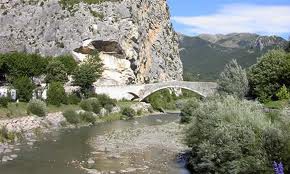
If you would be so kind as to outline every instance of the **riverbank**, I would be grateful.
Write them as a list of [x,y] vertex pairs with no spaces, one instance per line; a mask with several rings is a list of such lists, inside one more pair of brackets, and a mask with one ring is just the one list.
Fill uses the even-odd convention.
[[[49,113],[44,117],[33,116],[33,115],[0,120],[0,162],[6,162],[15,159],[19,150],[18,146],[24,143],[25,144],[32,145],[37,141],[38,137],[50,132],[54,130],[70,128],[78,128],[92,125],[88,123],[84,123],[76,125],[69,124],[63,115],[63,112],[56,112],[54,113]],[[104,110],[103,115],[96,115],[96,124],[105,122],[109,122],[122,119],[125,117],[121,113],[121,108],[125,106],[130,107],[136,111],[142,110],[141,115],[135,116],[138,117],[146,116],[150,114],[149,109],[151,106],[145,103],[127,102],[123,102],[122,104],[113,108],[111,113],[106,113]],[[77,112],[84,112],[77,107],[74,109],[79,111]],[[72,108],[68,106],[64,108]]]

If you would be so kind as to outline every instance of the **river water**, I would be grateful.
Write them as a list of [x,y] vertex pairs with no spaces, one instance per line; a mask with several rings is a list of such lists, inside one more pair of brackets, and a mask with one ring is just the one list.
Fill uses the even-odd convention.
[[[112,131],[123,129],[133,128],[137,126],[142,127],[165,124],[178,121],[178,116],[175,114],[170,114],[166,115],[157,115],[140,118],[128,121],[117,121],[109,123],[103,123],[90,127],[86,127],[78,129],[70,129],[55,131],[43,137],[33,145],[22,145],[16,159],[0,165],[0,174],[84,174],[89,171],[82,168],[87,166],[88,161],[94,152],[94,148],[87,142],[92,138],[106,133]],[[122,165],[127,164],[133,164],[137,163],[139,159],[150,161],[150,158],[155,158],[157,160],[154,166],[155,168],[153,173],[185,174],[190,173],[183,167],[183,163],[179,163],[176,159],[171,156],[166,154],[162,149],[152,149],[140,154],[139,156],[135,154],[133,160],[127,156],[123,156],[119,158],[108,158],[105,153],[99,154],[95,153],[96,159],[92,165],[88,168],[95,169],[95,173],[99,173],[96,171],[106,171],[102,173],[119,173],[122,168]],[[166,170],[164,170],[164,166],[160,167],[159,171],[158,158],[160,158],[160,165],[163,165],[165,160],[166,166]],[[151,170],[146,170],[142,173],[150,173]],[[140,172],[134,171],[130,173],[138,173]],[[138,125],[134,124],[138,121]],[[150,165],[146,167],[150,168]]]

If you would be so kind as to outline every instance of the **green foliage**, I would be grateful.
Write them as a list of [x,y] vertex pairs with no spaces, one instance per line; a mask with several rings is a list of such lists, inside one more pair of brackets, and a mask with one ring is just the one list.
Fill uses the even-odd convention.
[[40,117],[42,117],[46,116],[47,112],[46,104],[43,101],[39,100],[31,100],[28,104],[27,108],[27,112],[30,113],[31,113]]
[[123,115],[129,118],[133,118],[136,114],[135,110],[129,107],[124,107],[121,112],[122,114]]
[[225,93],[231,95],[238,96],[236,97],[242,98],[247,94],[249,89],[249,85],[246,72],[242,67],[238,65],[237,61],[234,58],[230,63],[226,65],[224,71],[220,74],[220,78],[218,80],[219,90],[221,93]]
[[17,91],[17,97],[18,97],[20,101],[24,101],[27,102],[32,98],[32,94],[35,87],[31,80],[28,77],[24,76],[25,77],[20,77],[14,80],[13,85],[14,87]]
[[71,94],[68,94],[67,97],[67,103],[72,105],[76,105],[80,103],[81,101],[80,95],[79,97],[78,94],[74,93]]
[[156,92],[150,95],[147,99],[150,103],[153,108],[153,109],[157,110],[170,109],[175,109],[175,105],[174,98],[173,94],[171,94],[169,89],[165,89]]
[[252,96],[257,97],[262,101],[266,101],[267,99],[272,98],[283,85],[290,86],[290,54],[288,54],[282,50],[273,50],[261,57],[257,64],[253,65],[248,72],[248,76],[250,84],[250,91]]
[[66,104],[67,102],[67,98],[63,84],[60,82],[53,82],[49,84],[49,87],[47,93],[47,100],[48,104],[57,105],[55,106],[60,106],[62,104]]
[[66,73],[67,71],[64,64],[61,61],[53,59],[54,60],[50,61],[46,69],[46,76],[45,80],[47,83],[56,82],[60,82],[64,83],[68,81],[67,73]]
[[109,97],[108,95],[104,94],[99,94],[96,96],[100,102],[101,106],[105,108],[107,105],[116,106],[117,102],[116,100]]
[[230,96],[226,96],[228,97],[207,99],[197,107],[193,105],[192,120],[190,125],[186,130],[185,142],[192,150],[190,160],[190,166],[194,173],[272,173],[272,164],[274,160],[283,162],[287,171],[289,168],[289,140],[290,122],[286,115],[277,115],[275,119],[270,120],[268,116],[262,112],[262,108],[260,104],[254,102],[236,99]]
[[8,108],[9,98],[7,97],[0,97],[0,107]]
[[0,61],[2,65],[1,68],[2,71],[9,76],[11,81],[12,81],[17,78],[24,77],[22,76],[34,77],[39,76],[45,73],[45,70],[48,63],[47,59],[37,54],[20,53],[16,52],[14,52],[10,53],[0,54]]
[[290,99],[290,94],[286,86],[284,84],[278,91],[276,94],[276,96],[277,96],[279,100],[286,100]]
[[192,100],[188,100],[181,110],[181,114],[180,115],[181,117],[180,122],[183,123],[189,123],[191,121],[194,114],[194,113],[199,106],[199,104],[200,100],[199,102],[197,99],[190,99]]
[[73,73],[73,72],[77,67],[78,66],[77,63],[73,57],[74,56],[68,55],[64,55],[60,56],[53,58],[61,62],[65,67],[66,73],[70,75]]
[[8,140],[9,141],[14,141],[16,137],[16,134],[13,132],[9,132],[6,127],[2,127],[0,130],[0,144],[2,141],[2,143]]
[[94,112],[95,114],[99,114],[101,110],[101,108],[102,108],[100,103],[98,99],[96,98],[90,98],[85,100],[84,100],[80,103],[80,107],[84,110],[90,112]]
[[71,124],[75,124],[75,125],[81,122],[81,119],[78,113],[74,110],[68,110],[64,112],[63,111],[63,115],[66,119],[68,123],[69,122]]
[[92,112],[83,112],[79,113],[79,114],[82,121],[88,123],[95,124],[96,120],[96,118],[93,114]]
[[101,77],[103,70],[103,65],[97,53],[93,53],[95,54],[90,55],[87,61],[79,66],[80,67],[77,67],[73,74],[73,84],[81,87],[81,90],[83,94],[88,95],[87,93],[91,88],[93,83],[100,77]]

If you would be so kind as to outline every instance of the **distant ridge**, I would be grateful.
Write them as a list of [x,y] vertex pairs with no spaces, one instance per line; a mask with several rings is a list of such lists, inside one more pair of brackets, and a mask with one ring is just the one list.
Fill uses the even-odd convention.
[[254,64],[260,56],[269,50],[277,48],[283,48],[287,45],[287,41],[281,37],[275,36],[261,36],[257,34],[247,33],[232,33],[227,35],[219,34],[215,35],[207,34],[202,34],[194,37],[185,35],[179,34],[180,46],[180,55],[183,63],[184,69],[184,74],[192,74],[195,76],[199,76],[199,80],[215,80],[223,69],[225,64],[229,62],[232,59],[237,59],[240,65],[244,67],[248,67]]

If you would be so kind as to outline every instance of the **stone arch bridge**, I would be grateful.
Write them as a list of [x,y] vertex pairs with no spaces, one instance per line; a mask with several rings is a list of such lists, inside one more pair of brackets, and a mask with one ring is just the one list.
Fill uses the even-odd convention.
[[180,88],[189,90],[194,92],[204,97],[206,97],[212,95],[216,92],[217,88],[217,83],[211,82],[197,82],[175,81],[167,81],[169,82],[164,82],[149,84],[132,85],[116,86],[95,86],[94,89],[95,93],[100,94],[106,94],[110,96],[112,98],[120,100],[122,99],[133,100],[137,100],[142,101],[147,97],[153,93],[160,90],[168,88],[176,88],[176,89]]

